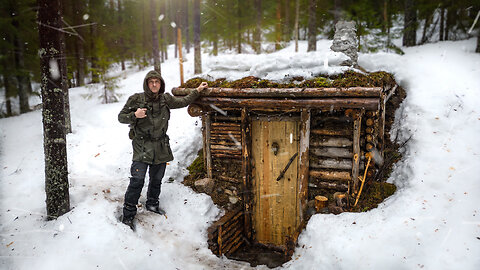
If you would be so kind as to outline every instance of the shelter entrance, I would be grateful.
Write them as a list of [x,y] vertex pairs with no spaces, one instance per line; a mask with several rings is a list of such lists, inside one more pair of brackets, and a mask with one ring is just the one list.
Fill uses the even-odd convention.
[[252,121],[252,159],[253,201],[252,223],[254,231],[253,237],[259,244],[272,245],[282,248],[286,248],[288,240],[293,238],[301,222],[299,199],[298,163],[300,135],[299,135],[300,121],[291,120],[283,121],[273,121],[265,119]]

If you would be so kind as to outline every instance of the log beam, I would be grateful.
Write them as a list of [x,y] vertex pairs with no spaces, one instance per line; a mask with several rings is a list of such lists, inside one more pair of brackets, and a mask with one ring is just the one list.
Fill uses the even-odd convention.
[[[380,97],[382,91],[382,87],[351,87],[349,88],[245,88],[241,89],[231,88],[209,88],[204,90],[200,95],[203,97],[254,97],[252,98],[269,97],[296,98],[308,98],[331,97]],[[187,96],[194,88],[172,88],[173,95],[178,96]]]
[[215,97],[200,97],[195,102],[196,104],[207,105],[212,104],[219,107],[224,107],[241,108],[243,107],[255,109],[270,109],[313,108],[336,110],[347,108],[360,108],[370,110],[378,110],[379,104],[379,98],[340,98],[318,99],[312,99],[308,100],[302,99],[275,99],[261,98],[251,99]]

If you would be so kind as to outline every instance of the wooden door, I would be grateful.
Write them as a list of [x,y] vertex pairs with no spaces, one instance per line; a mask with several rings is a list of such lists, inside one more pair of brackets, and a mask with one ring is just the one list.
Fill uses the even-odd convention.
[[[252,121],[252,151],[253,167],[252,169],[254,198],[252,218],[256,241],[263,244],[271,244],[281,247],[285,247],[286,243],[286,237],[290,237],[294,235],[300,223],[300,216],[298,172],[299,131],[300,121]],[[283,177],[277,181],[281,171],[291,162]]]

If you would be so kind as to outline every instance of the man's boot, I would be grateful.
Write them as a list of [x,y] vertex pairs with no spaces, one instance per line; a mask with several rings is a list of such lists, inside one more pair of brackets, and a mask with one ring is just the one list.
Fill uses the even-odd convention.
[[158,206],[160,205],[146,205],[146,209],[149,211],[154,212],[161,215],[165,215],[166,212],[163,209]]
[[121,222],[126,225],[129,226],[132,231],[135,231],[134,219],[133,217],[131,218],[122,217],[122,221]]

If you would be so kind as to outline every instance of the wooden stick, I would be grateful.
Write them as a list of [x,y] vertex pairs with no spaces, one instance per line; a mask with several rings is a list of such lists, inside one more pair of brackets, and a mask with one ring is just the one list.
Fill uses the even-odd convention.
[[242,150],[242,166],[243,182],[242,191],[244,211],[244,231],[246,239],[251,239],[252,230],[251,219],[250,204],[250,199],[251,177],[250,169],[251,155],[251,124],[246,108],[242,108],[241,115],[241,124],[242,138],[241,142]]
[[308,190],[309,168],[309,160],[310,162],[309,154],[309,150],[311,118],[311,110],[305,110],[305,109],[301,111],[300,133],[299,152],[300,153],[298,166],[299,168],[298,172],[299,178],[298,184],[299,198],[300,222],[303,222],[304,218],[306,214],[308,199]]
[[177,40],[179,56],[180,75],[180,83],[183,84],[184,82],[183,65],[182,48],[182,43],[181,30],[179,26],[177,29]]
[[359,172],[360,154],[360,137],[361,123],[363,111],[362,112],[362,113],[357,116],[354,121],[353,142],[353,147],[352,168],[353,192],[356,192],[358,187],[358,176]]
[[212,161],[211,144],[210,140],[211,132],[211,119],[209,114],[205,114],[205,132],[206,152],[206,160],[207,176],[208,178],[212,178]]

